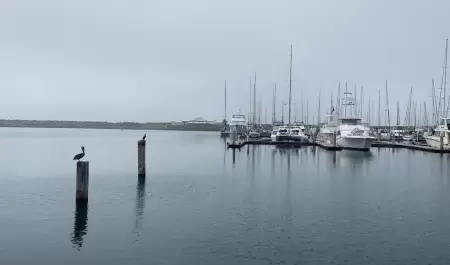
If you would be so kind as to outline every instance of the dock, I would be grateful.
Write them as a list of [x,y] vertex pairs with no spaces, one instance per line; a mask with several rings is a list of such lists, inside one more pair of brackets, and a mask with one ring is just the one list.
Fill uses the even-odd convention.
[[[265,138],[257,140],[251,139],[243,141],[232,143],[228,143],[227,146],[229,148],[240,148],[246,145],[265,145],[288,146],[294,147],[311,146],[317,146],[326,150],[333,151],[340,151],[344,148],[337,146],[320,144],[316,142],[311,141],[307,142],[295,141],[273,141],[269,138]],[[433,148],[429,146],[421,144],[416,144],[401,142],[377,141],[371,146],[377,148],[400,148],[427,152],[438,153],[450,153],[450,149],[442,149]]]
[[388,148],[403,148],[412,150],[416,150],[428,152],[439,153],[450,153],[450,149],[444,149],[446,148],[440,149],[434,148],[429,146],[420,144],[416,144],[400,142],[379,141],[377,141],[371,146],[373,147]]

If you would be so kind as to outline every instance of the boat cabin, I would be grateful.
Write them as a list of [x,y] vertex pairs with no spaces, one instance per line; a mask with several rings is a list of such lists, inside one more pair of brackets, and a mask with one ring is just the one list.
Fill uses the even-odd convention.
[[361,120],[360,118],[340,118],[341,124],[356,125],[362,125]]
[[439,129],[450,130],[450,118],[441,118],[440,122],[438,127]]

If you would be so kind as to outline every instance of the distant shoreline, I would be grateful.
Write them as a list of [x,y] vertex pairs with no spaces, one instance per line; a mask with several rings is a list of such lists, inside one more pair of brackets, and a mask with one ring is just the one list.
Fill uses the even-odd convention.
[[162,122],[158,123],[152,122],[148,123],[126,122],[121,122],[115,123],[111,122],[91,121],[68,121],[46,120],[10,120],[0,119],[0,127],[17,128],[61,128],[84,129],[105,129],[128,130],[168,130],[191,131],[215,131],[219,132],[221,128],[221,124],[201,124],[193,123],[179,124],[175,125],[170,123],[164,123]]

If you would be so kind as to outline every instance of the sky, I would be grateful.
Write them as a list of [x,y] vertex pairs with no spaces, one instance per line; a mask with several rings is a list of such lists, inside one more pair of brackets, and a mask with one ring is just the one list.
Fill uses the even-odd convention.
[[50,0],[0,0],[0,118],[121,121],[164,121],[187,120],[198,116],[210,120],[221,120],[224,116],[224,81],[227,81],[227,116],[237,111],[248,112],[250,79],[256,74],[257,97],[262,103],[263,120],[271,121],[273,85],[277,84],[277,117],[281,117],[281,100],[288,101],[289,87],[289,49],[293,45],[292,91],[292,117],[301,115],[302,101],[305,115],[308,100],[308,120],[317,119],[319,91],[321,91],[321,118],[330,106],[331,95],[336,98],[338,81],[343,92],[346,80],[350,89],[364,87],[363,115],[367,113],[369,96],[378,111],[378,90],[381,90],[381,113],[385,108],[385,79],[388,85],[391,120],[395,120],[396,101],[400,101],[400,112],[403,118],[408,100],[409,90],[413,86],[413,97],[421,106],[425,101],[431,113],[431,79],[437,78],[436,87],[440,87],[446,40],[450,35],[450,1],[386,0],[369,1],[353,0],[277,0],[216,1],[212,0],[82,0],[72,1]]

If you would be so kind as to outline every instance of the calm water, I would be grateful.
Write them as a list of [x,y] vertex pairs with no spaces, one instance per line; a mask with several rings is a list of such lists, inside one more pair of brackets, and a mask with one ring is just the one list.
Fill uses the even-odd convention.
[[[137,141],[144,132],[137,131],[38,129],[0,129],[0,264],[225,264],[450,264],[450,188],[448,156],[404,150],[374,149],[368,154],[344,151],[335,153],[312,147],[292,149],[269,146],[250,146],[235,152],[225,149],[225,143],[215,133],[147,131],[147,159],[148,175],[146,181],[139,181],[137,175]],[[90,160],[90,196],[88,205],[75,204],[75,163],[72,159],[82,145],[86,147],[86,160]]]

